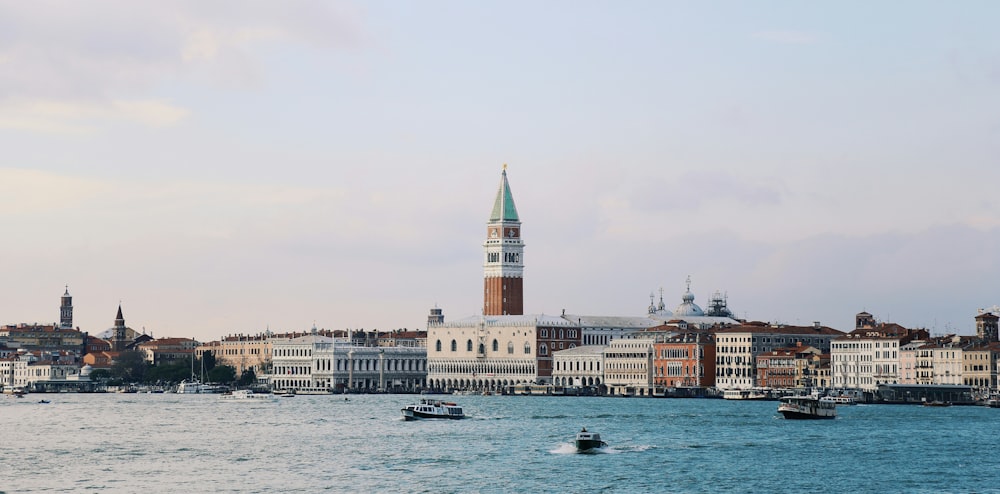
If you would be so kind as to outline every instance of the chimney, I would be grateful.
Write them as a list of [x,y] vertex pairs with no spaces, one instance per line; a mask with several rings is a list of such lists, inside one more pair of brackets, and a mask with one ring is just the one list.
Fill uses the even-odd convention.
[[821,328],[821,324],[820,321],[814,321],[814,329],[818,329],[817,330]]

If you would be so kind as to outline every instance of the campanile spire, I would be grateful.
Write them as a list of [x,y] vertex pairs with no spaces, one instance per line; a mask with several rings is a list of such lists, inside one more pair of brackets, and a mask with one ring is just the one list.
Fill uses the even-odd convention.
[[524,245],[521,238],[521,223],[513,199],[506,173],[507,165],[504,164],[501,176],[501,181],[487,225],[487,238],[484,244],[484,301],[483,314],[488,315],[523,315],[523,253]]

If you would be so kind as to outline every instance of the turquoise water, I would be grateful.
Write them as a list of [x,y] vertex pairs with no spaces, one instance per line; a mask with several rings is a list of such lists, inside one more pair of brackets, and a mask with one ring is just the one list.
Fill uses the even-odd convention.
[[[300,396],[271,403],[226,403],[211,395],[44,394],[51,404],[38,404],[39,394],[18,400],[0,396],[0,492],[22,492],[530,492],[1000,492],[1000,410],[977,407],[926,408],[915,406],[871,405],[840,407],[834,421],[785,421],[776,414],[776,402],[738,402],[702,399],[671,399],[474,396],[453,397],[471,418],[460,421],[401,421],[398,409],[419,397],[400,395],[322,396]],[[603,455],[572,454],[572,436],[583,426],[600,433],[611,446]]]

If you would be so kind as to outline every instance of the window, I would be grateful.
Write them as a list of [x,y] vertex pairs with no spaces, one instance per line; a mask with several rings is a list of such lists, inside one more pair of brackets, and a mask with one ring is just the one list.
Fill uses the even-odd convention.
[[473,344],[470,338],[468,341],[467,339],[467,351],[470,352],[473,350]]
[[508,354],[513,354],[514,352],[514,346],[512,342],[509,342],[508,345]]
[[531,352],[530,342],[529,344],[527,341],[524,345],[524,353],[526,354],[530,354]]
[[479,346],[479,354],[485,354],[485,345],[481,343]]
[[442,350],[442,345],[440,340],[437,340],[436,343],[436,350],[437,352],[441,352]]
[[453,352],[457,351],[457,344],[456,340],[453,339],[451,342],[451,351]]
[[540,337],[543,338],[547,338],[548,336],[548,330],[543,328],[543,329],[540,330]]
[[498,342],[495,338],[492,343],[492,351],[494,352],[498,352]]
[[540,344],[539,349],[539,355],[547,355],[547,345],[543,344]]

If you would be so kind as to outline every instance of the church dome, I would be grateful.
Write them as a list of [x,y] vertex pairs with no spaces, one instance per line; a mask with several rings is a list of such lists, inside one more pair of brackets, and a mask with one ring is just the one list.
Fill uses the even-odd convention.
[[80,376],[83,377],[89,376],[92,372],[93,368],[91,365],[87,364],[82,367],[80,372]]
[[690,277],[687,278],[687,287],[686,291],[682,296],[682,303],[675,309],[674,314],[675,317],[689,316],[704,316],[704,312],[699,306],[694,303],[695,296],[690,290]]

